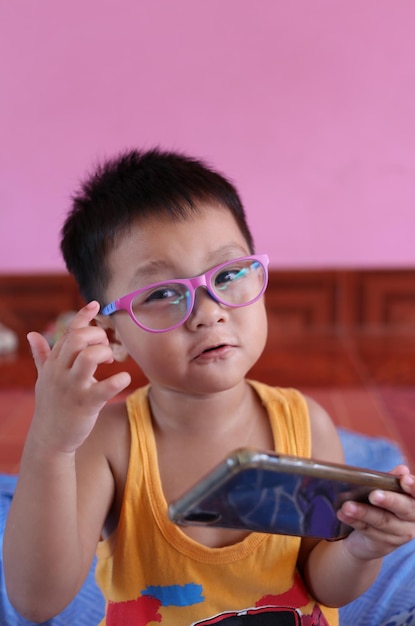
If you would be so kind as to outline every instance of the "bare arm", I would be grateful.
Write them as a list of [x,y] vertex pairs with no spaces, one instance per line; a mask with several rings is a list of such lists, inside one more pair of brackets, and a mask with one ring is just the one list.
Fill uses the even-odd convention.
[[[129,374],[121,373],[99,382],[93,377],[98,364],[113,360],[104,330],[89,325],[98,311],[98,303],[91,303],[79,312],[64,335],[50,351],[44,338],[35,332],[29,337],[38,373],[34,415],[23,453],[18,484],[7,521],[4,539],[4,564],[7,589],[11,602],[21,614],[34,621],[44,621],[62,610],[76,594],[87,575],[102,528],[114,496],[114,480],[105,456],[90,434],[102,409],[107,401],[129,384]],[[77,451],[83,446],[89,447],[88,462],[77,463]]]
[[[341,606],[355,599],[365,592],[377,577],[383,557],[394,549],[415,537],[415,481],[406,466],[400,466],[392,472],[401,477],[401,484],[407,495],[374,491],[370,496],[370,504],[347,502],[343,505],[338,515],[341,520],[354,528],[353,532],[345,539],[334,542],[321,541],[317,543],[304,542],[304,549],[300,565],[306,583],[310,591],[317,600],[329,606]],[[336,462],[340,461],[338,450],[339,441],[333,425],[325,412],[312,401],[309,406],[313,437],[316,444],[313,448],[313,456],[318,458]]]

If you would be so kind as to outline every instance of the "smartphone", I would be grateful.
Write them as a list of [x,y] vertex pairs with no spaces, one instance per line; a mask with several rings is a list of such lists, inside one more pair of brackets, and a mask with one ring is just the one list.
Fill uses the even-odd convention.
[[337,519],[336,512],[346,500],[367,502],[369,493],[375,489],[402,492],[398,478],[390,474],[343,465],[323,462],[316,460],[244,448],[235,451],[180,498],[169,505],[169,518],[178,525],[200,525],[249,530],[254,531],[334,540],[345,537],[352,529]]

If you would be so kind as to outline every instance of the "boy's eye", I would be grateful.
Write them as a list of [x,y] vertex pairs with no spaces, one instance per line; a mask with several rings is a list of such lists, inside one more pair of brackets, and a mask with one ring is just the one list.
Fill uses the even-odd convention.
[[151,301],[152,300],[167,298],[172,296],[174,292],[171,289],[167,288],[163,288],[153,292],[148,295],[147,300]]
[[220,289],[226,289],[227,285],[236,281],[246,276],[248,272],[248,268],[244,267],[245,268],[237,268],[231,269],[227,268],[218,274],[215,279],[215,286]]
[[172,304],[178,303],[186,296],[182,292],[174,288],[174,286],[165,286],[157,289],[146,295],[144,302],[148,303],[160,301],[168,301]]

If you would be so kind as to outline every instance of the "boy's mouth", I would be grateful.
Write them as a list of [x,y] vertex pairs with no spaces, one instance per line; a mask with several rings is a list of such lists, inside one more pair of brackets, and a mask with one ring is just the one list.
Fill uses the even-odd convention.
[[194,358],[196,360],[198,359],[209,358],[209,356],[217,356],[228,351],[231,347],[231,345],[226,343],[219,343],[221,344],[212,345],[204,348],[197,353]]
[[207,349],[203,350],[202,354],[211,352],[217,350],[218,350],[225,347],[227,345],[225,344],[220,344],[218,345],[206,348]]

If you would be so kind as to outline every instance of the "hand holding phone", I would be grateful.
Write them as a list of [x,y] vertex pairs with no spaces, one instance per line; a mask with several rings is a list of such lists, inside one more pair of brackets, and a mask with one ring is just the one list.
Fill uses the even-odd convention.
[[283,455],[244,448],[234,452],[184,495],[169,506],[169,518],[178,525],[203,525],[252,530],[253,531],[329,539],[339,539],[346,536],[353,529],[337,519],[336,513],[346,500],[362,501],[367,502],[369,493],[375,489],[402,492],[398,478],[390,474],[298,457]]

